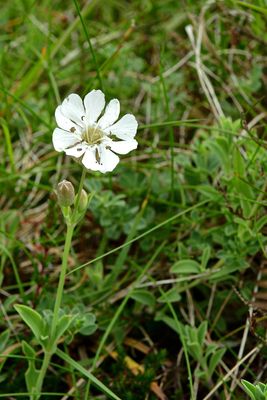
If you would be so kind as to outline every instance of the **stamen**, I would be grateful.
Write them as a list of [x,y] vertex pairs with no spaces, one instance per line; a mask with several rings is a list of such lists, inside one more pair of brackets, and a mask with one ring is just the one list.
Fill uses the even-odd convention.
[[87,127],[85,131],[83,132],[82,136],[83,140],[87,142],[88,144],[93,145],[101,143],[102,139],[104,136],[104,135],[103,131],[96,126],[94,127]]

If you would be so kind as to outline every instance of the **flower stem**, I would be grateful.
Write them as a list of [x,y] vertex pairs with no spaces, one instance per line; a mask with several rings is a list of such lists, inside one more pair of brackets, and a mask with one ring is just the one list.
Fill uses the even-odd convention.
[[67,262],[71,245],[72,237],[74,229],[74,225],[68,223],[67,227],[67,231],[62,261],[59,283],[58,285],[56,299],[53,316],[51,331],[50,337],[49,350],[44,349],[44,357],[39,375],[37,381],[35,388],[37,393],[35,399],[39,399],[42,388],[44,378],[46,374],[52,354],[56,351],[55,334],[58,321],[59,311],[62,299],[63,292],[66,272],[67,268]]
[[64,286],[65,281],[65,277],[67,269],[67,263],[70,250],[74,228],[74,224],[68,224],[67,226],[67,230],[64,249],[60,274],[56,297],[56,300],[54,308],[52,323],[50,341],[50,345],[54,346],[54,342],[53,344],[57,323],[58,321],[59,311],[61,304]]
[[[78,206],[81,195],[81,194],[83,187],[86,174],[86,170],[84,167],[82,174],[78,190],[77,196],[75,201],[73,214],[72,217],[72,221],[74,221],[78,210]],[[74,222],[74,226],[75,225],[77,224]]]
[[63,293],[66,273],[67,271],[68,259],[71,247],[72,240],[73,234],[76,224],[76,216],[79,202],[85,178],[86,172],[85,168],[83,170],[74,207],[73,213],[71,219],[66,220],[67,228],[64,249],[63,254],[59,281],[57,289],[56,298],[54,309],[52,322],[50,334],[50,341],[48,345],[47,349],[44,349],[44,357],[40,372],[37,380],[35,388],[37,393],[35,399],[39,399],[43,384],[44,379],[48,368],[51,357],[55,352],[57,348],[56,337],[56,330],[58,322],[59,316],[59,312],[62,300]]
[[57,324],[58,322],[59,311],[61,304],[64,286],[66,273],[67,269],[67,263],[72,241],[73,232],[76,224],[75,219],[82,190],[86,173],[86,169],[83,169],[78,191],[71,220],[67,225],[67,230],[64,249],[62,260],[62,264],[61,269],[59,282],[57,290],[56,299],[53,316],[52,323],[50,341],[50,348],[54,346],[54,342],[53,344]]

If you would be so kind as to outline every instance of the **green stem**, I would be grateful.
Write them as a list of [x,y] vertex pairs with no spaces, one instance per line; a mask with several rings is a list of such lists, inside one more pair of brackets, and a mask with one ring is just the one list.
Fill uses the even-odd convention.
[[103,84],[101,76],[99,67],[97,61],[95,52],[91,42],[87,28],[87,26],[81,13],[79,7],[77,0],[73,0],[82,25],[84,31],[89,47],[95,66],[97,77],[99,81],[100,88],[103,90]]
[[48,367],[51,357],[52,354],[49,352],[45,352],[45,353],[42,365],[37,381],[35,388],[36,392],[36,395],[33,396],[33,400],[37,400],[40,398],[41,394],[42,387],[43,383]]
[[36,387],[35,387],[37,394],[35,399],[39,399],[45,375],[49,365],[50,360],[52,355],[56,350],[56,344],[54,340],[55,336],[56,329],[58,321],[59,312],[62,299],[63,292],[66,272],[67,268],[67,264],[69,253],[71,246],[72,237],[74,229],[74,225],[68,224],[67,227],[67,231],[62,261],[60,276],[59,282],[57,290],[56,300],[54,308],[53,318],[52,323],[50,341],[49,348],[50,352],[45,350],[42,365],[37,381]]
[[61,304],[64,286],[67,267],[67,263],[70,250],[71,246],[72,238],[74,229],[74,225],[68,223],[67,227],[67,231],[64,249],[61,268],[59,281],[57,291],[52,323],[50,341],[50,348],[53,347],[56,328],[58,321],[59,311]]
[[[76,214],[77,214],[78,206],[81,194],[83,187],[86,174],[86,169],[83,168],[83,170],[79,186],[78,191],[75,202],[74,207],[74,209],[72,217],[72,221],[76,221],[75,220]],[[76,225],[76,223],[74,222],[73,223]]]
[[57,290],[56,299],[54,310],[51,330],[50,343],[50,349],[54,347],[55,343],[54,344],[54,339],[56,328],[58,321],[59,312],[61,304],[67,268],[68,257],[70,251],[73,233],[76,224],[75,219],[77,212],[79,202],[85,178],[86,172],[85,168],[83,170],[78,191],[71,220],[67,225],[67,230],[64,249],[61,269],[59,282]]
[[[170,197],[171,201],[173,201],[174,195],[174,132],[173,127],[170,127],[169,138],[171,156],[170,181],[171,182],[170,191],[171,196]],[[166,112],[169,120],[171,117],[168,95],[167,94],[167,90],[162,72],[162,65],[160,60],[160,71],[159,69],[160,75],[160,81],[162,85],[164,100],[165,102]]]
[[42,388],[43,383],[49,364],[51,357],[57,349],[57,345],[55,336],[59,317],[59,312],[61,305],[64,287],[66,273],[67,271],[68,259],[71,247],[72,240],[73,234],[76,224],[76,216],[79,202],[85,178],[86,172],[85,168],[83,170],[78,191],[75,202],[72,216],[70,220],[66,221],[67,227],[67,231],[66,235],[61,268],[54,309],[51,329],[50,336],[50,341],[47,349],[44,350],[44,357],[42,365],[37,381],[35,389],[37,393],[36,400],[39,399]]

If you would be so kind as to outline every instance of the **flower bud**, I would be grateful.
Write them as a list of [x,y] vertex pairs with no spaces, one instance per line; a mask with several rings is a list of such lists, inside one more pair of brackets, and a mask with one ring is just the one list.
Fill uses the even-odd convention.
[[80,213],[84,213],[86,211],[88,203],[88,196],[85,190],[83,188],[80,195],[80,197],[78,205],[78,211],[79,215]]
[[74,203],[75,195],[74,187],[73,187],[72,183],[66,180],[64,180],[58,184],[57,190],[57,194],[59,205],[62,207],[66,207],[70,206]]

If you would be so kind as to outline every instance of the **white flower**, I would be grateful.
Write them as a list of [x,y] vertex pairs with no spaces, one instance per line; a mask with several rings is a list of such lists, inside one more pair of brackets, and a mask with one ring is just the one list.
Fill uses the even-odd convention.
[[137,148],[137,142],[134,138],[136,134],[138,124],[135,118],[132,114],[126,114],[117,122],[120,111],[120,104],[117,99],[113,99],[108,103],[102,116],[100,116],[105,106],[105,98],[104,93],[100,90],[93,90],[85,96],[84,101],[76,94],[70,94],[57,108],[55,112],[55,116],[58,127],[54,130],[52,139],[55,150],[59,152],[64,151],[66,154],[80,159],[82,163],[87,169],[104,173],[112,171],[117,165],[119,161],[119,157],[114,153],[125,154]]

